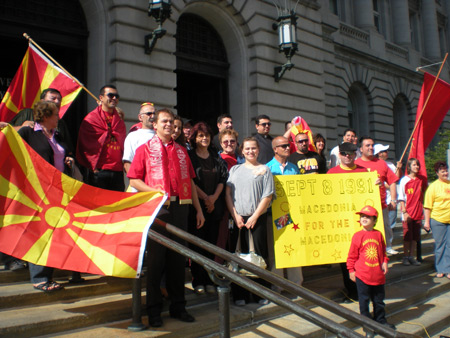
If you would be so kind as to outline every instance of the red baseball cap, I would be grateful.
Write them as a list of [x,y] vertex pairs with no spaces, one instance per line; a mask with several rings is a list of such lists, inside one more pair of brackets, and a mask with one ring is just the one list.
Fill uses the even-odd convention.
[[378,213],[376,209],[371,206],[367,205],[362,208],[361,211],[355,213],[358,214],[363,214],[369,216],[373,216],[378,217]]

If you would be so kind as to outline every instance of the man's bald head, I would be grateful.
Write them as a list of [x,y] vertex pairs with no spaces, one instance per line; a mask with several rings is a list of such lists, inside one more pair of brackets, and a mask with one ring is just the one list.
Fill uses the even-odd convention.
[[274,149],[278,146],[282,144],[286,144],[289,143],[288,139],[283,136],[276,136],[272,141],[272,148]]

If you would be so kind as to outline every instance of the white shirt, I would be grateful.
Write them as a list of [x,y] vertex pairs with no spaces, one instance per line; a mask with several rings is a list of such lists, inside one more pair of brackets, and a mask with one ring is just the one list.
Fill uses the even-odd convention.
[[137,148],[152,139],[155,134],[155,131],[151,129],[139,129],[128,134],[125,140],[123,157],[122,159],[124,163],[126,161],[131,163],[135,155]]

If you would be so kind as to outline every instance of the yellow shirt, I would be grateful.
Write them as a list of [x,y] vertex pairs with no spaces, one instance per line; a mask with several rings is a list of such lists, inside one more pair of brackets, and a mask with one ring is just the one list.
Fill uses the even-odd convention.
[[429,186],[425,193],[424,208],[431,209],[431,218],[439,222],[443,223],[450,224],[450,181],[443,182],[439,180],[436,180]]

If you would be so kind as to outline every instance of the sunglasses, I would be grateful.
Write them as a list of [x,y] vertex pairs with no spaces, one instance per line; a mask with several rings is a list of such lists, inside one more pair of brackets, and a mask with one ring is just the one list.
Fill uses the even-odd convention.
[[230,144],[231,145],[236,143],[236,140],[226,140],[222,142],[222,143],[226,145]]
[[155,114],[154,112],[144,112],[146,113],[141,113],[141,115],[144,115],[151,116]]
[[269,126],[271,126],[271,122],[267,122],[269,123],[260,123],[259,125],[264,127]]
[[290,145],[288,144],[283,144],[281,145],[277,145],[276,148],[280,147],[286,150],[287,149],[288,149]]
[[356,153],[354,152],[340,152],[340,155],[343,156],[350,156]]
[[105,95],[107,96],[107,97],[111,99],[112,99],[116,98],[119,99],[120,97],[118,93],[109,93]]
[[309,139],[302,139],[304,140],[300,140],[296,142],[297,144],[308,143],[309,141]]

